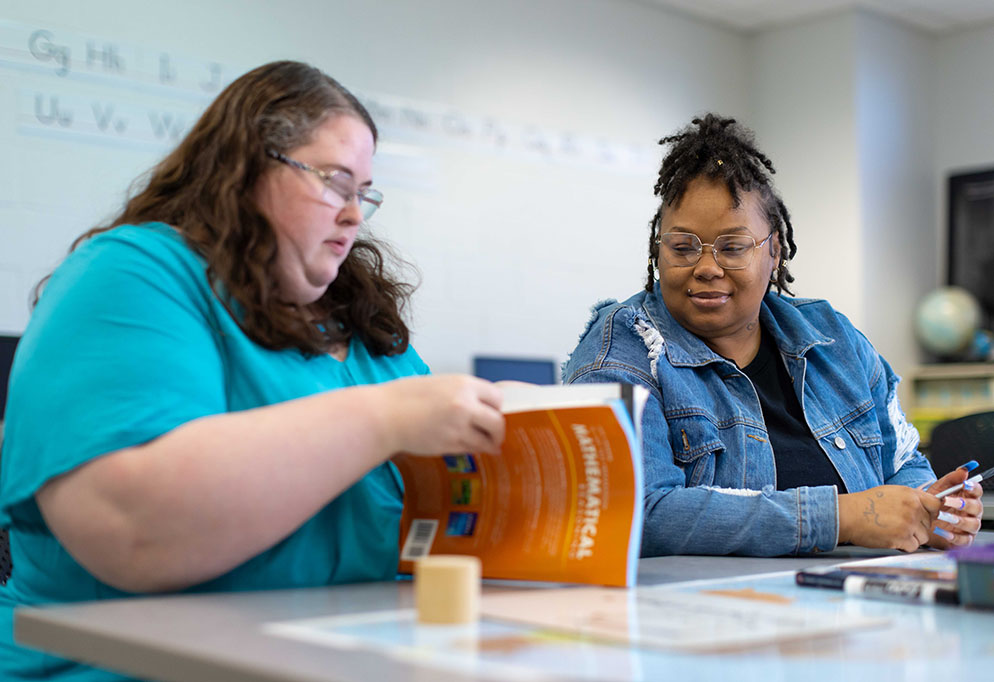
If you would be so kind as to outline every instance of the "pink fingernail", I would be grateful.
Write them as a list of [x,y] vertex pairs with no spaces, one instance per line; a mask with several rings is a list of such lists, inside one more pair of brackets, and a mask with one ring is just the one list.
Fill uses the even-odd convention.
[[948,512],[939,512],[938,517],[937,515],[938,520],[954,525],[959,524],[961,518],[957,516]]

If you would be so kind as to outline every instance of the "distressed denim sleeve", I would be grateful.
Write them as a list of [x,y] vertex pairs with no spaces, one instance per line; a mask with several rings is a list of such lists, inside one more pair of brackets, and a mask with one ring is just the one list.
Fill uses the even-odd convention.
[[[887,362],[871,348],[874,370],[872,374],[871,384],[877,419],[880,425],[883,444],[881,451],[881,467],[885,483],[919,488],[926,487],[936,480],[936,476],[926,458],[918,449],[920,439],[917,429],[907,421],[898,399],[897,389],[900,379],[893,371]],[[868,345],[868,341],[860,335],[860,340]]]
[[676,464],[671,449],[667,425],[661,407],[658,387],[647,383],[639,375],[614,367],[574,373],[571,382],[605,382],[618,381],[643,384],[650,390],[650,397],[643,414],[643,451],[645,480],[642,555],[692,554],[772,556],[828,551],[836,548],[838,533],[838,508],[836,487],[803,487],[787,491],[777,491],[772,485],[760,490],[752,490],[706,486],[686,487],[686,476],[682,467]]

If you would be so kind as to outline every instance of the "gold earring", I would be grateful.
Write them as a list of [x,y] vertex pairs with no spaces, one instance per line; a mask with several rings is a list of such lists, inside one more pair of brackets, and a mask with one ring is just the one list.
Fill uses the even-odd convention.
[[[658,279],[658,264],[657,260],[654,260],[651,254],[648,257],[648,264],[649,268],[653,271],[655,278]],[[657,236],[654,240],[654,245],[657,246],[657,251],[660,244],[660,238]]]

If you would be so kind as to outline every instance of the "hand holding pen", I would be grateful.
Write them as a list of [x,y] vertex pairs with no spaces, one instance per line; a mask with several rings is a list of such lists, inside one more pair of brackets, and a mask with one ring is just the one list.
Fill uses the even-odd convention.
[[934,547],[945,549],[956,546],[965,546],[971,544],[980,527],[981,516],[983,512],[981,480],[994,475],[994,468],[970,477],[970,473],[978,467],[978,463],[971,460],[941,478],[928,488],[928,492],[933,494],[942,501],[943,505],[939,512],[930,537],[929,544]]
[[[941,499],[952,493],[957,492],[966,487],[972,490],[972,486],[979,483],[983,480],[994,476],[994,467],[979,474],[972,476],[961,483],[946,489],[936,494],[937,499]],[[974,460],[972,460],[966,464],[961,466],[960,469],[964,469],[968,472],[977,467],[978,463]]]

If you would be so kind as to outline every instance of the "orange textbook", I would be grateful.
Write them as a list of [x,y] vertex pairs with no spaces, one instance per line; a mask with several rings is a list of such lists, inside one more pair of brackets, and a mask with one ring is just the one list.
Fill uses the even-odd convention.
[[439,456],[400,455],[393,460],[403,477],[405,492],[400,538],[400,573],[412,573],[413,561],[428,554],[471,554],[481,558],[483,577],[625,586],[635,585],[642,527],[642,466],[640,440],[635,430],[645,399],[644,389],[620,384],[581,384],[566,386],[538,386],[515,384],[504,386],[505,440],[500,454],[456,453]]

